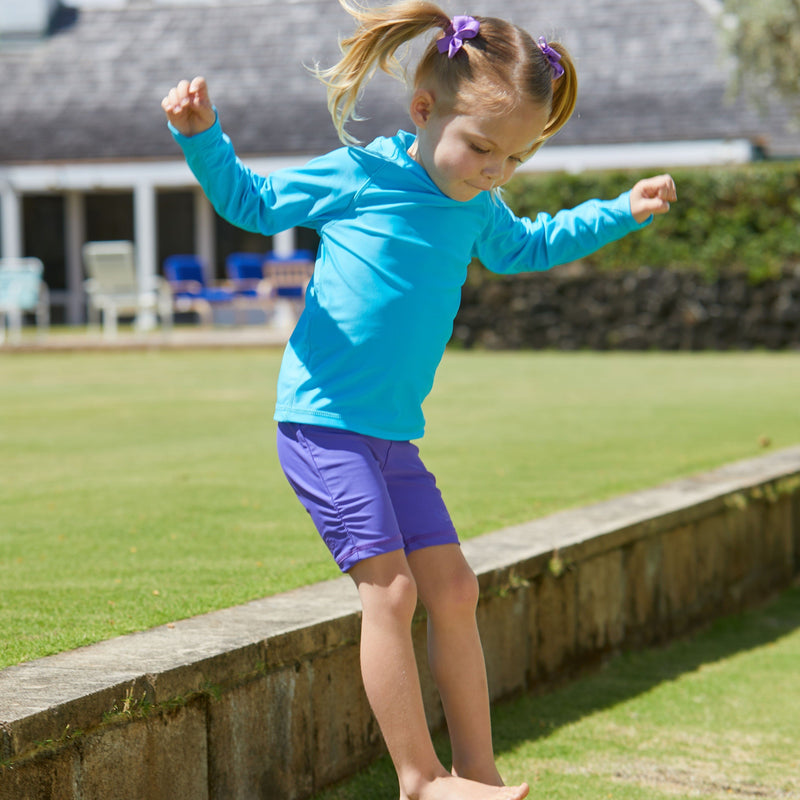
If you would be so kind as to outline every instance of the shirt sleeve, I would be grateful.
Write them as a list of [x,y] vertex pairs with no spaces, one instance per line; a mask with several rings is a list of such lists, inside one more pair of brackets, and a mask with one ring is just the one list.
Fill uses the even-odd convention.
[[230,223],[238,227],[267,236],[297,226],[319,229],[329,220],[340,215],[352,201],[355,164],[348,156],[346,147],[311,161],[302,168],[277,170],[268,176],[257,175],[237,157],[230,139],[222,130],[218,116],[212,128],[190,137],[184,136],[170,124],[169,128],[184,154],[188,165],[217,212]]
[[630,192],[625,192],[613,201],[591,200],[552,216],[541,212],[535,219],[517,217],[503,201],[494,201],[487,227],[476,243],[475,255],[488,270],[505,274],[547,270],[555,266],[577,260],[624,236],[649,224],[651,217],[643,223],[637,223],[630,211]]

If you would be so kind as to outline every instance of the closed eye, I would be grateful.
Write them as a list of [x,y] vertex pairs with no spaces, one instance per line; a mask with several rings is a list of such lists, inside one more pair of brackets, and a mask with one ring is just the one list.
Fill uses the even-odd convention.
[[[485,155],[490,153],[490,149],[481,147],[475,144],[471,144],[471,149],[478,154]],[[519,156],[508,156],[509,160],[517,163],[515,164],[522,164],[525,159]]]

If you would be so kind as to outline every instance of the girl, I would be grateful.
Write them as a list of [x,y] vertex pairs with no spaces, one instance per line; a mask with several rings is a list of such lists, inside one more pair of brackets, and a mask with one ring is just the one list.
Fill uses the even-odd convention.
[[[402,800],[519,800],[528,794],[528,785],[505,786],[494,764],[485,666],[476,623],[477,580],[460,551],[457,535],[435,482],[410,440],[423,436],[422,405],[448,341],[470,259],[503,273],[545,269],[576,259],[642,226],[677,198],[669,175],[641,181],[615,201],[591,201],[552,217],[516,218],[495,191],[568,119],[575,105],[577,83],[573,62],[563,46],[534,39],[518,27],[496,18],[456,16],[451,20],[434,3],[410,0],[374,10],[339,2],[359,23],[354,35],[342,42],[340,63],[318,75],[328,86],[330,112],[345,147],[310,162],[306,167],[257,177],[240,163],[222,130],[203,78],[180,82],[161,102],[174,135],[208,197],[222,216],[240,227],[267,235],[298,225],[317,229],[321,242],[303,314],[287,346],[280,372],[276,413],[279,457],[286,475],[339,565],[354,580],[362,602],[361,666],[365,689],[397,772]],[[429,31],[435,33],[421,58],[411,85],[409,111],[416,133],[401,132],[360,148],[345,131],[360,92],[377,67],[397,74],[396,48]],[[427,609],[429,660],[442,700],[452,745],[452,769],[448,772],[435,754],[426,724],[410,629],[418,597]]]

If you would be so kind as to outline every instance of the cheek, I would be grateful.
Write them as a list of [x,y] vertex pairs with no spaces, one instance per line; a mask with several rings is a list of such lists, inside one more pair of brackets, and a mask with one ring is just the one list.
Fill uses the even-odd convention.
[[445,151],[439,153],[435,161],[435,166],[438,173],[443,176],[451,177],[458,172],[458,165],[457,161],[453,159],[452,154]]
[[470,174],[476,171],[474,160],[469,153],[459,149],[452,149],[442,154],[441,171],[453,176],[460,176]]

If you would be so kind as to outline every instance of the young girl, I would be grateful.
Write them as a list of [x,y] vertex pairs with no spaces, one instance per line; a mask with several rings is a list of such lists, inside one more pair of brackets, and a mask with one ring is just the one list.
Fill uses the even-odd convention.
[[[411,0],[369,10],[339,0],[359,24],[355,34],[342,42],[342,60],[320,76],[328,86],[330,110],[344,147],[298,168],[258,177],[240,163],[221,128],[203,78],[180,82],[162,101],[170,126],[190,165],[216,210],[233,224],[268,236],[296,225],[317,230],[321,243],[303,314],[287,346],[280,372],[276,413],[279,458],[286,475],[339,565],[355,581],[362,603],[361,667],[365,689],[397,772],[402,800],[518,800],[528,794],[528,785],[505,786],[494,764],[485,666],[476,623],[477,579],[461,553],[457,535],[434,479],[411,441],[423,435],[422,405],[448,341],[470,259],[477,258],[490,270],[506,273],[545,269],[576,259],[642,226],[676,199],[674,181],[666,175],[642,181],[614,201],[591,201],[552,217],[516,218],[495,191],[572,115],[577,87],[574,65],[566,49],[497,18],[456,16],[451,20],[434,3]],[[344,126],[354,115],[357,97],[376,67],[396,73],[395,50],[410,40],[434,32],[414,75],[408,108],[416,134],[403,132],[356,147]],[[418,597],[427,609],[429,660],[442,700],[452,745],[452,768],[448,772],[436,756],[426,724],[411,636],[411,623]]]

